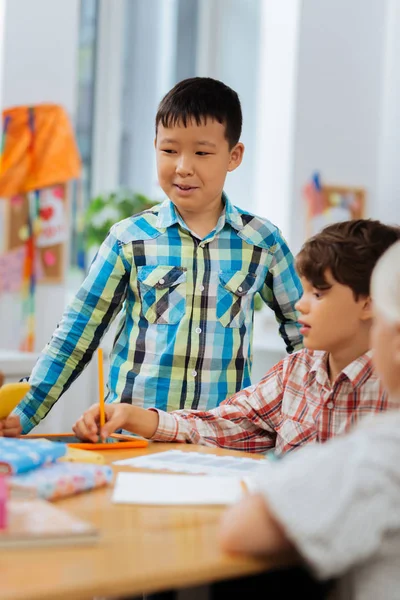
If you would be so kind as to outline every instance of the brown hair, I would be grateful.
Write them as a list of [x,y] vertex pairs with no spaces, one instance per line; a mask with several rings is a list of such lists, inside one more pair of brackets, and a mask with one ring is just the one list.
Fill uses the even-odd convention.
[[370,295],[370,283],[372,272],[380,256],[394,243],[400,239],[400,227],[386,225],[377,220],[365,219],[358,219],[349,221],[339,222],[326,227],[319,233],[307,240],[302,247],[296,259],[296,268],[299,275],[305,278],[317,289],[326,289],[330,287],[325,277],[328,270],[336,281],[351,288],[356,298]]

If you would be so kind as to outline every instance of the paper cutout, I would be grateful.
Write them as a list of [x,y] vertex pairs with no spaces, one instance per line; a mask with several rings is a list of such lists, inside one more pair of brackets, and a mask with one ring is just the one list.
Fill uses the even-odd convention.
[[60,186],[56,186],[42,190],[40,196],[40,214],[42,229],[36,241],[37,248],[43,248],[63,243],[67,240],[67,233],[65,219],[65,205],[63,197],[63,190],[60,194]]
[[43,260],[46,266],[54,266],[56,262],[56,258],[55,254],[51,251],[48,250],[43,253]]
[[25,252],[25,247],[21,247],[0,256],[0,294],[7,292],[11,293],[20,291],[22,282],[22,275]]
[[18,233],[20,241],[23,242],[25,242],[29,237],[29,230],[27,225],[23,225],[19,230],[19,233]]

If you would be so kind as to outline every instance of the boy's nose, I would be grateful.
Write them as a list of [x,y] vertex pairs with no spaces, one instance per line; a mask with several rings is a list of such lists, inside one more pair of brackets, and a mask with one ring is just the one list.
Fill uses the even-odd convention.
[[296,302],[295,307],[296,310],[303,314],[305,314],[307,311],[306,303],[303,297]]
[[193,174],[193,166],[190,161],[186,158],[184,157],[180,157],[177,163],[176,168],[176,173],[181,176],[184,177]]

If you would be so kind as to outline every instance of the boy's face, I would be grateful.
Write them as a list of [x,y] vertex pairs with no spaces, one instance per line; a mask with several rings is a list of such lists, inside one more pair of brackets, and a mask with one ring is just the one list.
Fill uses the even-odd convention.
[[225,136],[225,125],[211,119],[208,119],[198,126],[195,121],[190,121],[185,128],[182,123],[168,128],[159,123],[155,143],[158,177],[160,186],[177,208],[183,217],[190,214],[192,216],[206,212],[221,212],[221,197],[227,172],[235,170],[240,164],[243,156],[244,146],[240,143],[230,150],[228,142]]
[[323,350],[335,354],[357,348],[360,343],[360,335],[365,327],[369,327],[372,318],[369,298],[361,297],[356,300],[350,287],[341,284],[336,281],[329,270],[325,274],[325,280],[331,287],[325,290],[316,289],[305,277],[301,278],[303,289],[303,295],[296,305],[296,309],[301,313],[299,321],[302,325],[301,332],[303,336],[303,342],[305,347],[311,350]]
[[379,312],[375,312],[371,334],[371,344],[373,348],[373,361],[377,372],[385,387],[389,393],[400,400],[400,324],[389,323]]

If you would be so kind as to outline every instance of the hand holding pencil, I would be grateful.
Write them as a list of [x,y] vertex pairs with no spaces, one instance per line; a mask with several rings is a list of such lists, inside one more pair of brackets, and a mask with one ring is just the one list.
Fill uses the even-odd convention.
[[151,438],[157,430],[159,418],[158,413],[141,408],[124,402],[105,404],[104,389],[103,360],[103,352],[101,348],[98,349],[98,397],[99,401],[88,409],[76,422],[72,428],[76,436],[83,440],[88,440],[94,443],[100,442],[104,440],[116,431],[123,429],[139,435],[146,438]]
[[117,430],[123,428],[128,419],[129,412],[132,407],[125,404],[105,404],[103,351],[100,347],[97,352],[98,374],[98,403],[90,407],[74,425],[72,428],[76,436],[83,440],[88,440],[94,443],[105,441],[108,436]]

